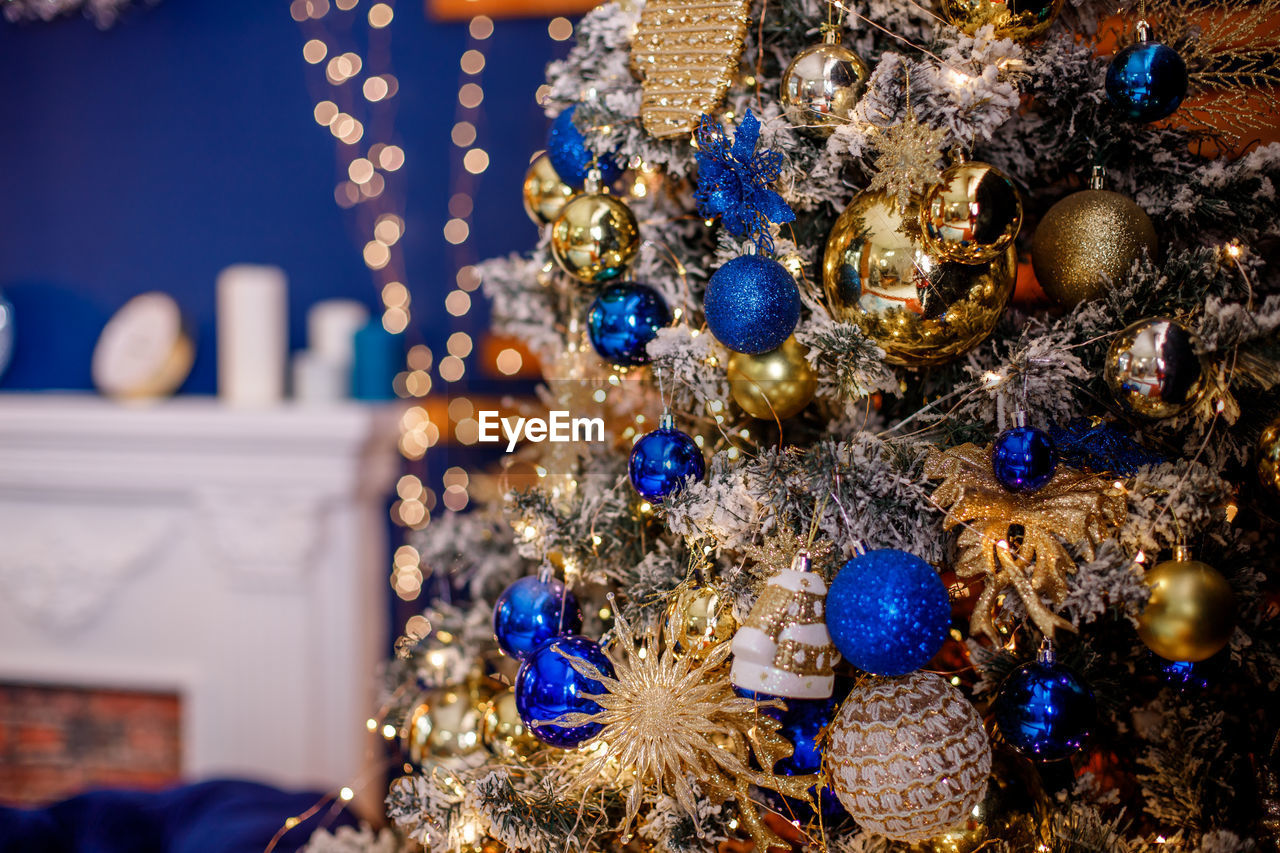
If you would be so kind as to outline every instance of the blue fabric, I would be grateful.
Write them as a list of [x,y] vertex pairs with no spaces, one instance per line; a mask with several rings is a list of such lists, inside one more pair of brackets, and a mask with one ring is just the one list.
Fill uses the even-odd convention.
[[[0,853],[261,853],[289,816],[298,815],[315,805],[323,795],[318,793],[290,793],[254,783],[239,781],[211,781],[155,793],[124,791],[98,791],[84,794],[42,809],[0,809]],[[328,808],[286,833],[274,850],[289,853],[302,847],[317,828],[357,824],[346,811],[330,817]]]

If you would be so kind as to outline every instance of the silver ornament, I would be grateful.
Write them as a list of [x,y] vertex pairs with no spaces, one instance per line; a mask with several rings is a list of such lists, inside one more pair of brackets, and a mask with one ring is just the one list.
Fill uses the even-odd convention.
[[857,54],[839,43],[837,34],[832,30],[824,42],[805,49],[795,56],[781,77],[780,97],[787,120],[802,131],[818,137],[828,137],[838,125],[846,121],[865,90],[869,73],[867,66]]

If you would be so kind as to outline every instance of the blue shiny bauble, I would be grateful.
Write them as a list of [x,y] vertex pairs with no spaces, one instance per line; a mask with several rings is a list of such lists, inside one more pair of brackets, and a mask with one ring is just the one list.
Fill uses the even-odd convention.
[[743,255],[724,264],[712,275],[704,295],[704,312],[707,324],[715,338],[732,351],[747,354],[758,354],[776,349],[788,339],[799,321],[801,302],[798,288],[792,275],[778,261],[758,255]]
[[1188,72],[1184,61],[1171,47],[1155,42],[1141,42],[1129,46],[1118,53],[1111,62],[1106,75],[1106,91],[1111,102],[1129,118],[1143,122],[1155,121],[1167,117],[1175,111],[1186,94],[1188,85]]
[[[593,153],[587,146],[585,138],[571,120],[577,105],[564,109],[553,121],[547,137],[547,155],[556,173],[564,183],[576,189],[582,188],[592,163]],[[605,186],[613,184],[621,175],[622,170],[612,154],[600,154],[596,164],[601,173],[601,183]]]
[[1031,426],[1018,426],[1003,431],[995,441],[992,454],[992,466],[995,477],[1006,489],[1016,492],[1030,492],[1040,489],[1052,479],[1056,466],[1056,457],[1053,442],[1044,431]]
[[845,658],[858,669],[878,675],[897,676],[919,669],[937,653],[946,639],[950,624],[950,602],[946,588],[934,568],[915,555],[895,549],[880,549],[866,552],[847,561],[837,575],[828,592],[826,602],[827,627],[834,643]]
[[565,748],[574,747],[597,734],[604,727],[597,723],[587,723],[575,726],[556,726],[549,722],[566,713],[592,714],[601,710],[597,702],[584,698],[584,694],[602,694],[605,690],[599,682],[581,675],[570,663],[569,657],[588,662],[603,674],[612,677],[614,672],[608,659],[596,643],[580,634],[554,638],[538,647],[522,664],[516,678],[514,689],[517,709],[522,721],[539,739],[550,745]]
[[667,497],[680,489],[688,481],[700,481],[705,473],[705,464],[702,452],[690,436],[674,428],[662,427],[645,435],[634,445],[629,460],[628,471],[630,480],[637,493],[653,503],[660,503]]
[[[760,707],[759,712],[780,721],[779,734],[794,746],[791,755],[777,761],[771,770],[774,774],[792,777],[821,773],[822,764],[821,743],[824,731],[831,722],[842,698],[833,697],[813,700],[782,698],[787,708]],[[814,811],[802,801],[766,790],[766,795],[783,814],[805,821],[812,819]],[[822,815],[829,819],[844,815],[845,811],[836,793],[828,786],[822,787],[821,794],[814,785],[808,790],[815,802],[820,801]],[[761,701],[776,698],[736,688],[736,692]]]
[[1006,742],[1022,755],[1041,761],[1059,760],[1078,752],[1084,745],[1096,722],[1096,705],[1092,690],[1073,672],[1061,664],[1036,661],[1020,666],[1007,676],[1000,688],[993,705],[997,730]]
[[588,333],[594,348],[602,357],[619,366],[635,366],[649,363],[650,359],[646,349],[647,344],[657,336],[657,330],[671,324],[672,315],[663,297],[654,289],[646,285],[633,282],[611,284],[602,290],[591,305],[588,315]]
[[575,597],[559,580],[527,576],[519,579],[508,586],[496,601],[493,614],[493,628],[495,637],[502,651],[513,657],[523,660],[545,641],[563,634],[574,634],[581,628],[582,615]]

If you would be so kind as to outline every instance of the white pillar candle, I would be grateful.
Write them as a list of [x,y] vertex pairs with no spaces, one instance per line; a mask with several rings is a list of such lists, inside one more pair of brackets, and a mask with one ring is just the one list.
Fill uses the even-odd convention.
[[355,333],[367,323],[370,313],[362,303],[352,300],[335,299],[318,302],[309,309],[307,316],[307,327],[308,335],[307,348],[319,357],[350,368],[353,357],[353,341]]
[[288,348],[288,317],[287,284],[283,270],[273,266],[235,265],[222,270],[217,279],[217,336],[218,394],[226,402],[237,405],[269,405],[283,400]]

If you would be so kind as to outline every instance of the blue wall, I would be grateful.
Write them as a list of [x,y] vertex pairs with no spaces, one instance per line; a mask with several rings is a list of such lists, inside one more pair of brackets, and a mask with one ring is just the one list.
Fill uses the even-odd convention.
[[[307,77],[319,72],[301,60],[302,34],[284,2],[257,0],[165,0],[155,7],[139,6],[106,33],[80,18],[19,26],[0,22],[0,287],[16,305],[18,343],[14,361],[0,384],[5,389],[90,388],[90,354],[104,321],[132,295],[157,288],[175,295],[192,321],[199,341],[196,366],[183,391],[208,394],[214,390],[214,279],[221,267],[241,261],[282,265],[290,277],[291,337],[295,349],[303,344],[305,308],[318,299],[349,296],[377,306],[377,288],[361,261],[353,215],[334,204],[334,140],[313,119]],[[406,149],[406,281],[413,294],[415,332],[438,352],[449,330],[481,331],[485,312],[476,310],[461,324],[443,312],[443,295],[453,286],[455,257],[441,236],[449,193],[450,166],[459,159],[448,138],[455,116],[459,58],[467,43],[465,24],[428,24],[417,1],[400,2],[393,28],[393,69],[400,82],[396,141]],[[477,143],[490,152],[492,164],[479,183],[469,249],[480,258],[530,246],[537,236],[520,208],[520,183],[529,152],[542,147],[546,123],[533,98],[547,61],[566,47],[549,41],[544,20],[497,21],[482,80],[486,120]]]

